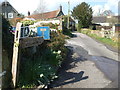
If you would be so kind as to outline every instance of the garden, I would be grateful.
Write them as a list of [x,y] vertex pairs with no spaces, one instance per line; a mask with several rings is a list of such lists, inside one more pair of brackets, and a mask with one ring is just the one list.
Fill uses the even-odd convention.
[[[68,50],[67,49],[64,45],[65,43],[65,39],[66,37],[61,30],[58,30],[58,25],[59,24],[54,24],[50,23],[46,24],[47,23],[42,23],[41,26],[49,26],[49,27],[57,30],[58,31],[51,31],[50,34],[50,38],[52,39],[44,41],[45,42],[41,44],[43,45],[36,46],[36,50],[38,50],[34,53],[32,53],[32,49],[33,47],[28,48],[24,49],[21,49],[21,51],[22,55],[20,56],[21,58],[20,64],[19,75],[17,87],[20,88],[37,88],[39,85],[42,88],[44,88],[50,85],[50,84],[54,79],[58,78],[57,73],[57,72],[60,66],[61,68],[61,63],[65,60],[67,53]],[[24,26],[32,25],[36,22],[32,21],[26,20],[24,21],[22,21],[22,22]]]
[[[58,70],[61,66],[62,62],[66,59],[66,54],[67,56],[68,51],[67,47],[64,46],[65,42],[66,36],[72,36],[70,29],[69,31],[64,25],[64,27],[63,31],[58,29],[59,24],[54,24],[51,23],[47,24],[40,24],[43,26],[50,26],[48,27],[58,30],[56,31],[51,31],[50,34],[50,38],[52,39],[44,41],[45,42],[38,46],[36,46],[36,52],[34,53],[32,52],[33,48],[34,47],[24,48],[26,49],[21,49],[21,53],[22,53],[20,57],[21,57],[20,62],[19,72],[17,84],[17,88],[36,88],[39,86],[42,88],[49,86],[51,82],[55,79],[59,78],[57,75]],[[11,22],[3,18],[4,19],[2,23],[3,35],[3,49],[4,53],[3,53],[5,57],[3,57],[3,70],[6,70],[7,74],[3,77],[4,88],[10,88],[12,85],[12,75],[11,70],[12,64],[11,66],[12,61],[13,39],[14,36],[10,31]],[[23,23],[23,26],[27,26],[32,25],[37,22],[35,21],[26,20],[24,21],[19,21]]]

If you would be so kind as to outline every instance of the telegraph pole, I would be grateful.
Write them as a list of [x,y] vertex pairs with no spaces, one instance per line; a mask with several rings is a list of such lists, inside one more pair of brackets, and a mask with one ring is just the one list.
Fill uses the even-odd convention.
[[68,20],[67,27],[69,30],[70,18],[70,1],[68,1]]

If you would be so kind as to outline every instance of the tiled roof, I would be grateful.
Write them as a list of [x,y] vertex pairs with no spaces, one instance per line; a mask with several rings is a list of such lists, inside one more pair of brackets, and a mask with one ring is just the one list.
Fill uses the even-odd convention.
[[105,23],[107,19],[107,17],[105,16],[99,16],[97,17],[93,17],[93,18],[92,22],[95,23]]
[[106,23],[108,19],[109,20],[110,18],[114,18],[113,17],[119,20],[120,22],[120,16],[112,16],[109,18],[106,16],[96,16],[95,18],[94,16],[92,22],[95,23]]
[[47,19],[56,18],[60,11],[61,10],[56,10],[54,11],[43,13],[36,14],[28,16],[28,18],[33,18],[37,20],[38,19]]

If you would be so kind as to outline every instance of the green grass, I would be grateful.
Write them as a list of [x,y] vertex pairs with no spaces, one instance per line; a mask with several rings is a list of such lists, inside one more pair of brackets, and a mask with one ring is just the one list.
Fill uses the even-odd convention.
[[114,42],[113,40],[109,38],[105,38],[99,37],[95,34],[88,34],[88,36],[92,37],[100,41],[113,47],[118,48],[118,42]]
[[116,42],[115,42],[111,39],[110,38],[100,37],[95,34],[91,34],[90,31],[90,29],[86,30],[82,30],[82,33],[87,35],[91,37],[96,39],[97,40],[98,40],[103,43],[111,46],[115,48],[119,48],[118,47],[120,44],[120,43]]

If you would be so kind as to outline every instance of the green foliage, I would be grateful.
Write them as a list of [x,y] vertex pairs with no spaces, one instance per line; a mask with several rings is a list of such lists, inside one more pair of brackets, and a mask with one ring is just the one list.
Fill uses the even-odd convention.
[[112,46],[116,48],[117,46],[118,48],[118,42],[114,42],[112,39],[108,38],[104,38],[100,37],[95,34],[90,34],[88,35],[104,43]]
[[20,77],[18,86],[20,87],[27,88],[32,88],[38,85],[47,85],[56,78],[57,78],[56,73],[57,69],[61,64],[62,60],[61,51],[53,51],[49,49],[47,49],[43,51],[41,55],[35,57],[37,58],[33,59],[30,59],[30,57],[28,61],[28,59],[23,59],[22,63],[21,64]]
[[11,58],[12,52],[13,41],[13,37],[12,32],[11,34],[9,30],[10,24],[8,20],[6,20],[3,16],[2,19],[2,46],[9,54]]
[[65,35],[59,32],[51,32],[51,39],[49,43],[47,44],[48,48],[53,49],[51,50],[56,51],[60,50],[61,52],[61,56],[62,54],[63,60],[66,56],[67,50],[64,45],[65,43]]
[[27,26],[32,25],[36,22],[32,20],[25,20],[20,22],[24,25],[22,26]]
[[91,37],[96,39],[97,40],[101,41],[102,43],[107,44],[116,48],[118,48],[118,42],[114,42],[112,39],[103,37],[100,37],[95,34],[91,34],[91,30],[89,29],[85,29],[87,30],[82,30],[82,33],[87,35]]
[[49,43],[48,44],[49,47],[55,51],[60,50],[62,50],[64,47],[65,41],[65,37],[62,33],[52,32],[51,33],[51,39]]
[[62,18],[64,19],[63,24],[63,31],[62,31],[64,35],[66,35],[70,37],[73,37],[73,34],[71,32],[72,30],[71,29],[67,29],[67,18],[69,17],[65,16]]
[[82,28],[81,33],[88,35],[89,35],[91,31],[89,29],[85,29],[83,30]]
[[78,22],[77,27],[77,31],[80,32],[81,32],[81,26]]
[[[51,39],[50,41],[46,41],[41,45],[38,47],[37,48],[37,52],[33,55],[29,54],[31,53],[30,50],[26,51],[22,50],[22,53],[25,54],[25,55],[21,57],[24,57],[21,62],[20,67],[21,67],[20,70],[20,74],[18,86],[24,88],[31,88],[35,87],[39,85],[47,85],[55,79],[59,77],[56,74],[57,70],[60,66],[63,60],[64,58],[65,60],[66,53],[67,51],[65,47],[64,46],[65,42],[64,35],[62,33],[58,32],[58,33],[56,32],[52,32],[51,35]],[[25,58],[27,51],[28,52],[29,56]]]
[[6,88],[10,88],[11,80],[11,69],[12,55],[12,51],[13,47],[12,49],[13,43],[13,35],[10,33],[9,28],[10,24],[8,20],[6,20],[3,16],[2,18],[2,71],[6,71],[6,73],[4,77],[2,78],[3,80],[2,84],[3,86],[1,87]]
[[58,28],[59,24],[55,23],[56,24],[50,23],[42,23],[42,26],[49,26],[50,28],[58,30]]
[[69,37],[73,37],[73,35],[71,31],[71,30],[66,28],[66,30],[64,27],[63,32],[63,34],[69,36]]
[[89,27],[90,24],[91,26],[92,16],[92,12],[93,14],[92,9],[90,6],[91,5],[86,4],[88,3],[82,2],[82,3],[78,5],[75,7],[74,8],[72,12],[72,16],[76,19],[78,20],[78,24],[82,27]]

